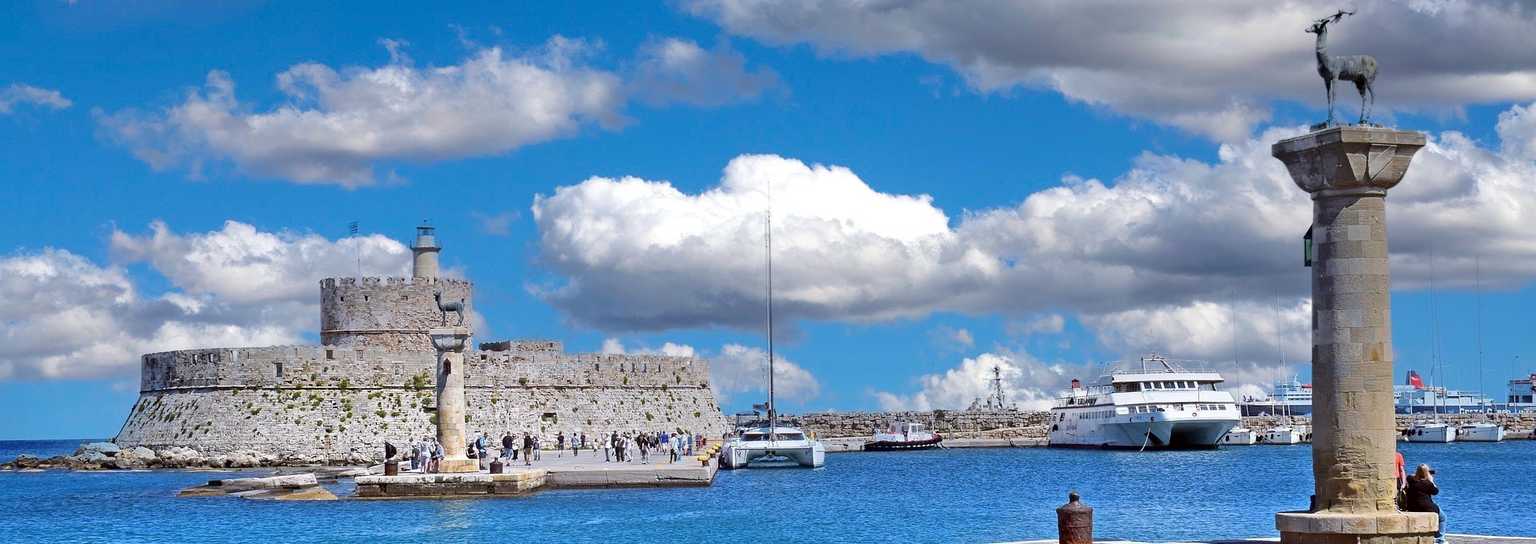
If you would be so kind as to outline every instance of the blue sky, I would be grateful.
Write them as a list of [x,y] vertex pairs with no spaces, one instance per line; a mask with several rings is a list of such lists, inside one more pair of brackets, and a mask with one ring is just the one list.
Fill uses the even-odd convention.
[[[784,327],[779,350],[794,371],[786,410],[956,407],[984,387],[977,372],[1003,364],[1016,399],[1037,402],[1090,365],[1153,350],[1214,362],[1239,386],[1307,372],[1306,275],[1295,261],[1310,205],[1267,154],[1268,143],[1324,116],[1304,22],[1327,7],[1234,5],[1228,14],[1167,12],[1150,19],[1100,22],[1111,60],[1040,29],[997,40],[999,29],[913,12],[860,13],[855,5],[700,1],[659,4],[456,3],[452,6],[235,2],[192,8],[149,2],[22,2],[0,7],[0,91],[0,294],[0,398],[13,415],[0,422],[0,438],[112,436],[137,393],[137,351],[259,342],[314,342],[319,276],[352,274],[359,252],[369,272],[401,272],[400,246],[423,218],[438,226],[445,266],[475,282],[484,338],[560,338],[571,351],[688,349],[713,360],[731,410],[755,402],[753,350],[763,347],[758,310],[760,248],[747,227],[761,224],[751,180],[773,179]],[[1385,25],[1457,34],[1459,26],[1514,17],[1492,4],[1462,13],[1371,3],[1338,26],[1337,46],[1382,53],[1380,119],[1435,139],[1392,200],[1397,370],[1429,368],[1436,331],[1450,386],[1477,389],[1479,331],[1486,389],[1502,395],[1502,381],[1536,370],[1535,137],[1536,61],[1524,52],[1487,60],[1480,52],[1508,38],[1502,25],[1442,53],[1471,63],[1421,61],[1368,31]],[[1010,11],[973,18],[1064,29],[1091,19],[1087,12],[990,7]],[[530,72],[570,87],[552,90],[454,76],[496,53],[486,77]],[[391,73],[436,94],[392,95]],[[1205,56],[1158,52],[1219,43],[1230,49]],[[1287,31],[1229,42],[1245,24]],[[577,89],[595,90],[589,103],[560,105]],[[1256,71],[1228,58],[1286,62]],[[1354,95],[1340,92],[1340,117],[1352,116]],[[349,221],[358,221],[366,238],[345,240]],[[487,89],[541,105],[523,109]],[[1232,77],[1177,77],[1179,70]],[[1478,82],[1511,77],[1495,91]]]

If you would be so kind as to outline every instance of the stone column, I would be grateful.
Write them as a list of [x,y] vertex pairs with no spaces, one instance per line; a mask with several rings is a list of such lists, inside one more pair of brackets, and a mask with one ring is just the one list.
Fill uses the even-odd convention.
[[445,456],[441,463],[440,471],[444,473],[479,472],[478,463],[466,457],[466,405],[464,389],[464,355],[471,333],[467,327],[433,328],[429,333],[437,353],[436,399],[437,439],[443,446]]
[[1413,156],[1427,141],[1422,133],[1382,128],[1349,126],[1329,128],[1273,144],[1272,155],[1284,162],[1296,185],[1313,196],[1312,332],[1313,434],[1312,452],[1315,493],[1310,512],[1278,513],[1277,524],[1283,543],[1431,543],[1437,521],[1433,514],[1398,513],[1395,503],[1396,490],[1395,465],[1396,437],[1393,392],[1393,350],[1391,341],[1390,288],[1385,201],[1388,190],[1400,182]]

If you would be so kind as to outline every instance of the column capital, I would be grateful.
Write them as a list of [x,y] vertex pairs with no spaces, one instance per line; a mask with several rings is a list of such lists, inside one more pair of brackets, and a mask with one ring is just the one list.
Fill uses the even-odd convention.
[[433,345],[440,352],[463,352],[466,348],[472,333],[468,327],[449,327],[447,328],[434,328],[429,330]]
[[1338,126],[1280,141],[1272,145],[1272,155],[1285,164],[1294,182],[1303,190],[1313,194],[1314,199],[1338,196],[1382,196],[1401,181],[1414,154],[1426,144],[1426,135],[1420,132],[1368,126]]

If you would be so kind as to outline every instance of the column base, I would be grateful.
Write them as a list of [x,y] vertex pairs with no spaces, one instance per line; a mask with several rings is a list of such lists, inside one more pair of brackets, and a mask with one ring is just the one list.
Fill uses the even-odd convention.
[[1284,512],[1276,514],[1276,527],[1280,531],[1282,544],[1433,544],[1438,525],[1438,517],[1433,513],[1407,512],[1355,513],[1317,512]]
[[440,461],[439,473],[477,473],[480,469],[477,460],[465,458],[445,458]]

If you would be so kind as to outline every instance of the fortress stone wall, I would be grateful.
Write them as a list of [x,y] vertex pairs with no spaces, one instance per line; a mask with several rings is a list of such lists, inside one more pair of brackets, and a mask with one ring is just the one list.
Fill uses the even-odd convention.
[[[123,447],[143,446],[155,449],[183,446],[209,455],[251,450],[301,462],[342,462],[377,455],[386,439],[399,445],[434,433],[429,407],[434,406],[433,353],[346,348],[337,346],[280,346],[172,351],[143,355],[141,394],[115,441]],[[490,432],[497,438],[506,431],[543,433],[552,441],[555,432],[585,431],[590,435],[616,430],[688,430],[716,436],[727,428],[710,386],[706,361],[697,358],[646,355],[565,354],[557,342],[512,342],[506,351],[470,351],[466,356],[466,390],[469,430]]]
[[[442,317],[432,295],[442,292],[444,301],[463,301],[467,318],[473,310],[472,285],[466,281],[421,276],[410,278],[329,278],[321,281],[321,345],[195,349],[142,355],[140,395],[114,442],[123,447],[188,448],[209,456],[246,452],[278,458],[281,464],[358,462],[380,458],[385,440],[400,445],[434,434],[435,354],[426,331],[440,325]],[[717,437],[728,428],[709,384],[708,362],[700,358],[647,355],[567,354],[557,341],[509,341],[488,343],[466,354],[464,371],[469,432],[490,432],[497,440],[505,431],[542,433],[552,445],[555,433],[585,432],[590,436],[613,431],[685,430]],[[418,251],[418,260],[436,256],[434,241],[431,251]],[[417,270],[435,273],[435,266],[417,266]]]

